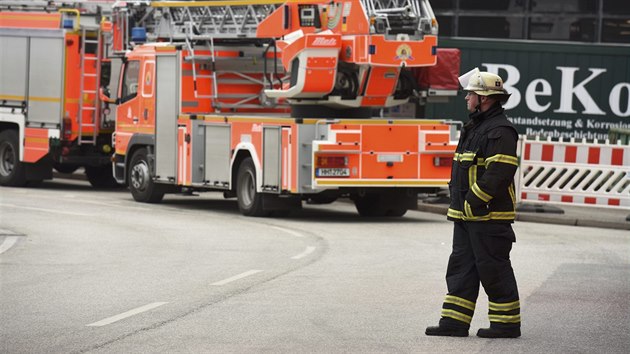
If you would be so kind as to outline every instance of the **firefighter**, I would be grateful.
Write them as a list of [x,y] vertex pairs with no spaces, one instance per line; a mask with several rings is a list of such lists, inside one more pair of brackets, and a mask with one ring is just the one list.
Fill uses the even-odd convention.
[[476,68],[459,78],[466,92],[466,100],[470,120],[464,125],[455,154],[449,187],[451,200],[447,215],[448,220],[454,221],[453,244],[446,275],[448,292],[443,303],[439,325],[427,328],[425,334],[432,336],[467,336],[478,296],[480,281],[488,297],[490,327],[479,329],[476,336],[488,338],[515,338],[520,336],[520,304],[516,282],[510,260],[510,253],[515,236],[511,226],[515,218],[515,204],[514,177],[518,164],[516,153],[518,137],[516,130],[506,117],[502,105],[509,97],[500,76],[486,72],[481,72]]

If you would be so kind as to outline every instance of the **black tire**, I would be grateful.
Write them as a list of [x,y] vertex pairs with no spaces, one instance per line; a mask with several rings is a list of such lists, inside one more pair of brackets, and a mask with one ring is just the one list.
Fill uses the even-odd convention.
[[80,166],[79,165],[69,164],[64,164],[54,163],[53,168],[58,172],[64,174],[71,174],[75,172]]
[[128,174],[128,180],[130,191],[135,201],[147,203],[158,203],[164,198],[164,189],[160,186],[154,183],[151,174],[147,158],[147,150],[144,148],[140,148],[133,153],[129,167]]
[[260,217],[270,215],[270,212],[265,210],[263,204],[263,196],[256,191],[256,170],[252,158],[248,157],[242,161],[239,167],[237,175],[236,190],[237,199],[239,210],[242,214],[246,216]]
[[404,207],[387,205],[391,203],[386,202],[384,197],[378,194],[368,194],[364,196],[358,196],[354,198],[355,206],[360,216],[365,217],[401,217],[406,213],[408,209]]
[[338,195],[336,194],[321,192],[321,193],[309,195],[307,202],[309,204],[330,204],[334,202],[338,199]]
[[389,208],[386,216],[393,217],[401,217],[405,215],[408,210],[409,209],[401,207],[397,207],[395,208]]
[[111,165],[103,165],[99,166],[85,166],[85,172],[88,180],[91,185],[96,188],[114,188],[119,186],[113,176],[113,171]]
[[0,185],[7,186],[21,187],[27,185],[26,174],[25,164],[19,160],[19,148],[18,135],[15,130],[6,130],[0,133]]

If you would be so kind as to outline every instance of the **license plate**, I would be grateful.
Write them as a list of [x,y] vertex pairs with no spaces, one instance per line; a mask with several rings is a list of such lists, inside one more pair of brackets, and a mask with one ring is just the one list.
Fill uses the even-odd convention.
[[319,168],[317,169],[316,170],[316,176],[319,177],[346,177],[350,176],[349,168]]

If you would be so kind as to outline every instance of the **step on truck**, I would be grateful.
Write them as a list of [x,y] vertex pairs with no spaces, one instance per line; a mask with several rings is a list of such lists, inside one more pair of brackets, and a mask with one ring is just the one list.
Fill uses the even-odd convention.
[[111,137],[114,130],[114,117],[108,107],[99,100],[98,88],[109,84],[113,64],[106,52],[107,38],[111,30],[102,19],[102,13],[107,6],[111,7],[110,2],[44,1],[1,1],[0,9],[0,186],[22,186],[53,178],[53,168],[61,173],[72,173],[80,167],[84,168],[89,182],[95,187],[106,187],[115,185],[111,165]]
[[442,188],[448,183],[457,131],[455,125],[439,120],[371,118],[376,110],[406,102],[413,93],[408,68],[432,67],[436,63],[437,25],[427,0],[400,1],[356,0],[267,2],[257,1],[227,1],[126,3],[117,10],[121,19],[127,16],[139,19],[131,29],[133,46],[126,53],[116,97],[103,95],[103,100],[115,103],[117,108],[114,138],[114,175],[118,182],[128,184],[135,201],[152,203],[161,201],[166,193],[205,191],[222,191],[225,197],[236,197],[241,213],[248,216],[263,216],[283,214],[301,207],[303,201],[326,204],[340,197],[350,197],[361,216],[401,216],[417,206],[418,191]]

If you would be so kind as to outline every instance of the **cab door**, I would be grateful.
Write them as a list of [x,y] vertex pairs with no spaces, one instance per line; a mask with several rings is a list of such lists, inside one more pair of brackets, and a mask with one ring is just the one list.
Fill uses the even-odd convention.
[[141,62],[138,58],[133,60],[128,60],[124,63],[121,74],[120,85],[118,91],[118,95],[116,113],[116,136],[115,140],[116,154],[125,155],[129,141],[134,134],[141,131],[139,127],[141,113],[140,112],[141,99],[139,97]]
[[124,65],[119,89],[118,104],[116,111],[117,122],[116,123],[116,152],[119,154],[124,154],[131,137],[136,134],[142,134],[153,137],[155,133],[155,85],[156,81],[155,66],[155,55],[151,54],[128,59]]

